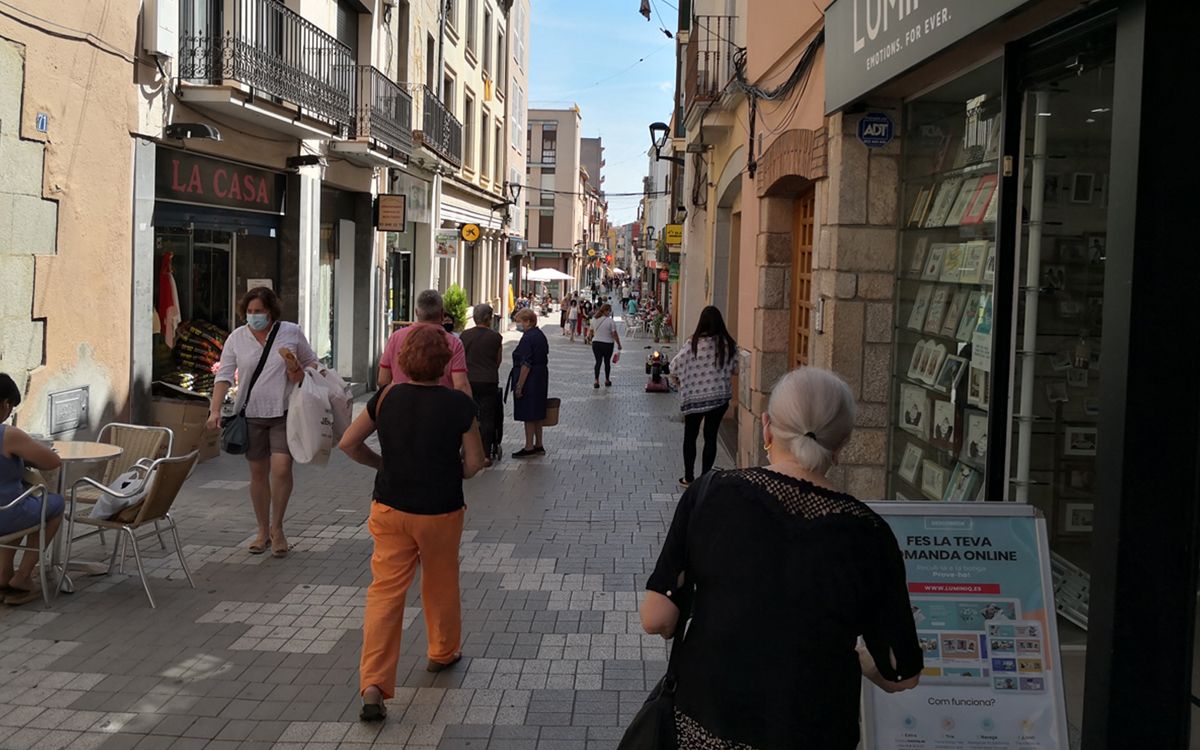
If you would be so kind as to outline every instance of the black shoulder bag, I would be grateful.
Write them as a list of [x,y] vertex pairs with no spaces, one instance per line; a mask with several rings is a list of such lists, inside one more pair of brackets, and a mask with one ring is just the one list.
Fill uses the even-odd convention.
[[[695,583],[686,581],[679,598],[680,613],[665,675],[654,688],[624,734],[617,750],[676,750],[678,743],[675,720],[675,695],[677,686],[678,658],[684,639],[688,622],[693,614]],[[694,522],[696,512],[701,506],[708,492],[714,472],[710,471],[702,476],[697,484],[697,497],[692,510]]]
[[266,342],[264,349],[257,366],[247,386],[245,394],[240,398],[241,404],[237,414],[222,421],[221,447],[227,453],[235,455],[242,455],[246,453],[249,446],[248,425],[245,413],[251,392],[265,365],[280,326],[277,321],[274,326]]

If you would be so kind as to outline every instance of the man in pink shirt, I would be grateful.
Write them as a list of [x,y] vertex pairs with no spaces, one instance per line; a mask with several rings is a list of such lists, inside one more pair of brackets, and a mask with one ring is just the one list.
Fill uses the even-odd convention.
[[[418,325],[428,325],[441,328],[443,316],[443,301],[441,295],[435,290],[426,290],[419,294],[416,302],[417,322],[412,326],[400,329],[391,334],[385,346],[379,366],[378,383],[380,388],[392,382],[401,383],[408,382],[409,378],[402,370],[393,371],[395,359],[408,335]],[[449,332],[444,333],[453,355],[442,376],[441,384],[449,388],[460,390],[471,397],[472,393],[468,378],[466,356],[461,340]]]

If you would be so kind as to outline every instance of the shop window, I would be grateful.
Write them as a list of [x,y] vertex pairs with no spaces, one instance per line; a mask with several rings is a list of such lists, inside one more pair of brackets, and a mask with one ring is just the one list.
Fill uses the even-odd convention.
[[1047,518],[1056,569],[1059,613],[1072,624],[1060,626],[1064,641],[1080,636],[1087,627],[1087,577],[1090,565],[1097,457],[1100,383],[1105,374],[1098,368],[1103,342],[1102,316],[1106,272],[1109,169],[1111,159],[1115,30],[1109,23],[1031,49],[1026,65],[1020,208],[1021,225],[1017,256],[1014,370],[1009,487],[1011,499],[1036,505]]
[[890,497],[900,500],[973,501],[983,499],[988,455],[988,414],[991,407],[992,321],[999,203],[998,178],[1001,126],[1001,64],[998,60],[905,105],[902,170],[903,194],[896,288],[894,352],[894,394],[891,422]]
[[795,201],[793,216],[792,315],[790,351],[793,368],[808,364],[813,311],[812,288],[815,202],[815,191],[811,189]]

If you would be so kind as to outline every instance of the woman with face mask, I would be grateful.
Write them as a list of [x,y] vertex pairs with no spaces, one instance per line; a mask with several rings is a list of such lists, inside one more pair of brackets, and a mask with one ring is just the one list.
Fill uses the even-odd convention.
[[[269,547],[275,557],[285,557],[290,549],[283,530],[283,521],[293,485],[292,459],[287,442],[286,419],[288,398],[295,383],[302,382],[305,368],[315,368],[319,361],[299,325],[281,320],[281,308],[278,296],[269,288],[257,287],[247,292],[238,305],[238,313],[247,322],[229,335],[223,348],[210,408],[208,428],[220,427],[222,403],[235,380],[239,385],[238,408],[245,406],[248,425],[249,446],[245,455],[250,467],[250,493],[258,527],[257,535],[247,548],[251,554],[263,554]],[[264,363],[246,401],[246,390],[261,359]]]

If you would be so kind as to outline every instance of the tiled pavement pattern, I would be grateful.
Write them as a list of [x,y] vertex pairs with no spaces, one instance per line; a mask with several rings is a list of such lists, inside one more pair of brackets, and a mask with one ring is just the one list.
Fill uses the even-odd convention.
[[[457,668],[435,676],[426,672],[419,586],[410,590],[398,690],[383,726],[358,723],[357,670],[364,591],[369,581],[370,538],[365,527],[372,473],[336,455],[325,468],[299,467],[287,525],[293,553],[281,561],[244,552],[253,528],[243,460],[226,456],[198,467],[175,508],[197,589],[189,590],[173,554],[144,543],[158,609],[150,610],[135,576],[77,578],[78,593],[62,596],[50,611],[33,604],[17,609],[0,607],[0,750],[75,748],[469,748],[611,748],[666,666],[665,642],[641,634],[635,608],[678,495],[680,423],[675,396],[643,393],[643,342],[632,342],[614,373],[615,388],[592,390],[590,349],[563,340],[552,326],[552,394],[563,398],[562,425],[546,431],[549,455],[521,463],[509,458],[467,483],[469,507],[462,550],[465,658]],[[506,449],[519,448],[520,424],[506,423]],[[104,554],[97,543],[88,542],[76,557],[99,560]]]

